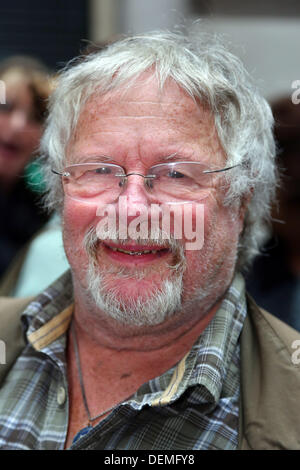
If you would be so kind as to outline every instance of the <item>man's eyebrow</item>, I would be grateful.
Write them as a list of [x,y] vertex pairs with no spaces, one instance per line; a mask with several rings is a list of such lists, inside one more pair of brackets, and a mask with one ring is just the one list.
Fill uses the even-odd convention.
[[[104,155],[94,154],[96,155],[81,156],[77,156],[73,159],[75,160],[79,163],[89,163],[87,162],[94,163],[99,163],[108,161],[113,162],[114,160],[113,156],[108,155]],[[176,152],[169,155],[164,155],[159,157],[159,160],[163,162],[168,162],[185,161],[194,160],[188,155],[183,155],[177,152]]]
[[175,152],[175,153],[168,155],[162,156],[161,159],[163,161],[173,161],[178,160],[178,152]]
[[177,152],[174,153],[169,155],[163,156],[159,159],[162,161],[168,162],[185,161],[193,161],[190,155],[183,155]]
[[97,155],[79,156],[75,157],[75,160],[79,162],[80,163],[99,163],[113,160],[113,157],[111,156],[105,155],[101,155],[95,154]]

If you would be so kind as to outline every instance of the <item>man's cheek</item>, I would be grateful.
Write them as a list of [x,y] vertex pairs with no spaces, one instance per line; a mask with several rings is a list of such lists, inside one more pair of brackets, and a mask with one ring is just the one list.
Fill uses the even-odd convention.
[[66,198],[64,203],[63,214],[63,237],[64,245],[67,257],[71,266],[78,262],[78,260],[86,256],[86,252],[84,246],[84,238],[90,227],[95,224],[95,217],[96,207],[86,206],[78,201],[76,201]]
[[169,234],[176,240],[180,240],[185,250],[186,251],[197,251],[203,248],[204,240],[205,220],[206,214],[205,216],[206,209],[204,204],[196,202],[178,205],[167,205],[163,207],[162,214],[162,220],[161,227],[164,235]]
[[94,204],[86,204],[66,197],[64,202],[63,215],[63,219],[64,225],[74,228],[80,232],[93,224],[93,222],[96,223],[96,216],[97,206]]
[[[208,269],[208,265],[214,257],[214,254],[218,251],[218,247],[222,245],[222,216],[216,209],[216,205],[204,204],[200,204],[197,211],[193,210],[193,223],[190,232],[194,237],[191,244],[189,240],[185,240],[185,252],[188,268],[188,273],[203,274]],[[187,249],[188,246],[191,249]]]
[[183,206],[184,210],[183,218],[184,224],[184,229],[185,251],[198,251],[202,249],[204,244],[205,228],[205,204],[200,204],[187,205]]

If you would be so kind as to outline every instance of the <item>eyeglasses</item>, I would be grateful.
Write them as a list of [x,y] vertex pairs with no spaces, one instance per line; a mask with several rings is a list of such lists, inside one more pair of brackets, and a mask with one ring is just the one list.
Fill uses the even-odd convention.
[[197,162],[183,161],[158,164],[151,167],[146,175],[134,172],[128,173],[120,166],[115,164],[102,162],[96,163],[92,163],[74,164],[66,167],[62,173],[52,169],[53,173],[62,176],[65,194],[74,199],[89,202],[101,201],[101,203],[107,204],[117,200],[126,186],[129,177],[135,175],[144,178],[144,185],[148,193],[162,203],[189,201],[199,201],[207,197],[209,191],[213,186],[216,175],[220,173],[231,169],[239,165],[218,169],[211,169],[203,163]]

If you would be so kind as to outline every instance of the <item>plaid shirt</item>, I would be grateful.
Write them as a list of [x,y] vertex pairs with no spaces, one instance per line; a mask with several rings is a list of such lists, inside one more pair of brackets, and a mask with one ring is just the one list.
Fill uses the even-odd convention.
[[[160,376],[146,383],[127,401],[119,405],[87,434],[73,442],[71,449],[143,450],[189,450],[212,449],[236,449],[238,438],[239,390],[239,339],[246,313],[245,287],[242,276],[237,274],[215,316],[186,356],[175,366]],[[6,377],[0,391],[0,449],[64,449],[68,425],[68,394],[66,352],[67,333],[72,313],[72,285],[70,273],[67,272],[28,306],[22,316],[22,320],[27,339],[27,345]]]

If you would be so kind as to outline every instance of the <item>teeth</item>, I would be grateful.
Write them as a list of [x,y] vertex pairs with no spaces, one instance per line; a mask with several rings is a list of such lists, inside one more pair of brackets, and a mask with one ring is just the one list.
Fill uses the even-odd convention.
[[131,251],[123,250],[119,248],[112,247],[111,249],[115,252],[117,251],[123,253],[131,255],[140,255],[152,253],[150,254],[156,254],[157,252],[157,250],[153,250],[137,251]]

